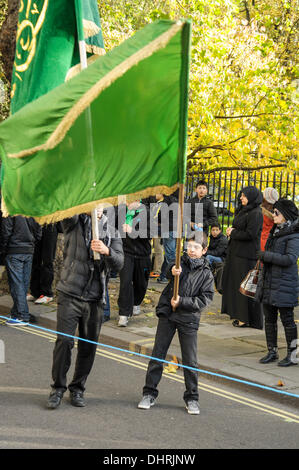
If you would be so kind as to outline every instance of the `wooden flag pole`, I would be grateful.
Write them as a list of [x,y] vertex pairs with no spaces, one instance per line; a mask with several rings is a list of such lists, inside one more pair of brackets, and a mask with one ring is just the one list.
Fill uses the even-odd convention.
[[[176,253],[176,269],[179,269],[180,265],[181,253],[182,233],[183,223],[183,216],[184,194],[184,184],[179,184],[179,198],[178,215],[177,232],[178,238],[177,236]],[[179,284],[179,276],[175,276],[174,281],[174,287],[173,298],[176,300],[178,296]]]
[[[90,155],[93,156],[94,152],[92,136],[92,122],[90,108],[89,106],[86,110],[86,117],[87,137]],[[81,70],[87,69],[87,56],[86,45],[85,40],[79,40],[79,46],[80,58]],[[97,209],[93,209],[91,214],[92,222],[92,237],[95,241],[99,239],[98,221],[97,214]],[[100,253],[93,252],[94,259],[99,261],[100,257]]]

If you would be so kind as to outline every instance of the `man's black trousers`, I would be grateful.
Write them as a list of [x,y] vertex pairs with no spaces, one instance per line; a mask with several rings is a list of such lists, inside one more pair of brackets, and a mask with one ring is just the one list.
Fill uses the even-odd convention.
[[57,238],[58,234],[56,224],[51,224],[51,225],[43,227],[42,238],[35,246],[32,267],[30,289],[32,295],[37,298],[43,295],[50,297],[53,297],[52,285],[54,277],[54,263],[56,251]]
[[[86,302],[64,294],[59,292],[58,298],[57,321],[57,331],[68,335],[75,336],[76,329],[78,325],[78,334],[80,338],[86,339],[97,342],[101,327],[103,310],[99,302]],[[71,355],[74,344],[74,339],[58,334],[53,353],[53,359],[52,374],[53,382],[52,387],[60,390],[64,392],[67,388],[67,373],[71,364]],[[77,348],[78,349],[74,375],[72,381],[68,387],[70,391],[85,391],[85,383],[93,365],[96,351],[97,345],[84,341],[79,340]]]
[[[182,355],[182,364],[194,369],[198,369],[197,354],[197,344],[198,328],[188,325],[184,325],[164,317],[160,317],[157,328],[154,347],[151,355],[155,358],[165,360],[166,355],[174,335],[177,329]],[[163,371],[163,366],[165,363],[151,359],[148,366],[145,385],[143,389],[143,395],[151,395],[155,397],[159,396],[157,387],[161,379]],[[186,390],[183,397],[186,403],[191,400],[198,400],[198,371],[185,368],[183,367]]]
[[150,256],[145,258],[136,258],[125,253],[124,261],[124,265],[120,273],[120,286],[118,302],[119,310],[119,315],[131,317],[134,305],[140,305],[144,298],[147,289],[151,265],[151,261]]

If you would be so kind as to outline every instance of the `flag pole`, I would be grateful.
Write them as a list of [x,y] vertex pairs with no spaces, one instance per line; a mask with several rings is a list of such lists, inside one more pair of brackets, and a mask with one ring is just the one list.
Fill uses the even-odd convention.
[[[178,270],[180,266],[181,252],[182,234],[183,220],[183,216],[184,194],[184,184],[179,183],[179,194],[178,217],[177,232],[176,257],[176,262],[175,266]],[[175,276],[174,279],[174,285],[173,298],[176,300],[178,296],[179,284],[179,276]]]
[[[88,65],[87,60],[87,53],[82,20],[83,17],[82,12],[82,7],[81,0],[75,0],[76,14],[77,23],[78,39],[80,60],[81,70],[86,69]],[[90,107],[88,107],[85,112],[86,119],[87,137],[87,141],[89,150],[89,154],[94,158],[94,151],[92,135],[92,120]],[[97,215],[97,209],[93,209],[91,213],[92,225],[92,237],[95,241],[99,239],[99,233]],[[93,253],[95,261],[100,259],[100,253],[94,252]],[[94,187],[97,182],[93,182]]]

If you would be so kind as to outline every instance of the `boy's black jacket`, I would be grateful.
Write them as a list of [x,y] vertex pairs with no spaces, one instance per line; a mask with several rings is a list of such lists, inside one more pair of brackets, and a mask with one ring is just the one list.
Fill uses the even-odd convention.
[[165,316],[175,321],[193,326],[198,326],[201,312],[213,299],[214,293],[214,279],[207,260],[203,258],[200,259],[200,265],[194,269],[188,255],[184,253],[181,262],[182,271],[179,282],[179,290],[180,302],[174,313],[170,303],[173,296],[174,278],[171,273],[171,269],[173,265],[169,267],[169,271],[171,280],[162,293],[156,308],[156,312],[157,316]]
[[211,255],[217,257],[221,257],[223,261],[226,257],[226,253],[228,245],[228,239],[222,232],[216,237],[211,236],[208,248],[207,255]]

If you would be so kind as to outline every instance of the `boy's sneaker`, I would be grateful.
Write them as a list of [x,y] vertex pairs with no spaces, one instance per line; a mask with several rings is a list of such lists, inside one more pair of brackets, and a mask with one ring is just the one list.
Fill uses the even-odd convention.
[[144,395],[141,401],[139,402],[138,407],[140,409],[148,410],[149,409],[153,406],[155,405],[156,399],[151,395]]
[[11,326],[27,326],[29,323],[22,320],[12,318],[6,321],[6,325]]
[[136,306],[135,304],[133,307],[133,315],[139,315],[141,313],[140,306],[141,305]]
[[35,301],[35,304],[47,304],[51,302],[52,300],[53,302],[53,297],[49,297],[42,295]]
[[26,300],[28,301],[32,301],[32,302],[36,301],[36,297],[32,296],[34,295],[28,294],[27,293]]
[[194,400],[192,400],[186,403],[186,407],[188,414],[197,415],[201,414],[200,413],[200,410],[198,401]]
[[119,318],[118,326],[121,327],[126,327],[128,324],[128,318],[129,317],[125,316],[120,315]]

